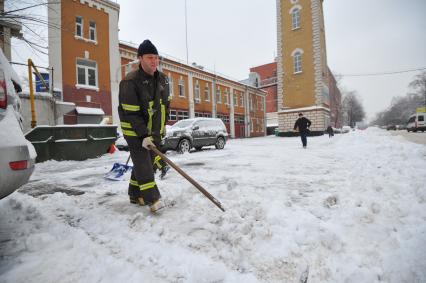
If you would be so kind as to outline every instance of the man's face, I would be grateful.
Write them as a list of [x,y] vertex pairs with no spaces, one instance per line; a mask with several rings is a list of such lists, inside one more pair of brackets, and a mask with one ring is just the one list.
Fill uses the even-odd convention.
[[142,56],[139,56],[140,63],[143,70],[147,73],[151,75],[155,74],[154,73],[157,69],[159,61],[159,56],[154,54],[146,54]]

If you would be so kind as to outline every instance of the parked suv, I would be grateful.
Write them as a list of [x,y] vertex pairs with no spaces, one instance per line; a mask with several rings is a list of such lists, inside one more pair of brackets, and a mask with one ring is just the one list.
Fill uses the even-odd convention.
[[19,78],[10,65],[0,48],[0,199],[5,197],[13,192],[28,181],[34,169],[36,154],[35,150],[32,144],[25,139],[22,129],[22,118],[19,112],[20,106],[20,100],[17,94],[21,89],[19,82]]
[[422,131],[422,132],[426,130],[426,113],[418,113],[411,115],[408,121],[407,126],[406,128],[408,132],[413,131],[413,132]]
[[209,146],[214,145],[218,149],[223,149],[228,138],[228,134],[225,126],[222,120],[214,118],[196,118],[192,119],[187,119],[179,121],[169,128],[162,142],[162,150],[175,150],[181,153],[188,152],[192,147],[199,151],[204,146]]

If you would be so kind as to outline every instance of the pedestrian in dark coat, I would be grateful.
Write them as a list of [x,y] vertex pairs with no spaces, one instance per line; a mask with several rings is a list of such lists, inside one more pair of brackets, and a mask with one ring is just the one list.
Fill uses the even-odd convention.
[[294,125],[294,131],[298,130],[299,131],[303,147],[304,148],[308,147],[307,146],[307,136],[309,132],[309,128],[311,124],[311,121],[303,116],[303,113],[299,113],[299,117],[296,121]]
[[139,68],[127,74],[125,78],[120,82],[119,93],[119,104],[118,109],[123,135],[128,144],[130,153],[133,163],[133,167],[129,187],[129,192],[130,202],[142,205],[149,205],[152,213],[156,211],[164,206],[161,200],[161,195],[155,182],[153,165],[160,169],[165,164],[160,162],[160,157],[156,155],[150,150],[150,146],[159,148],[161,139],[165,132],[165,126],[167,121],[170,98],[169,93],[169,88],[167,76],[157,70],[159,59],[158,52],[156,48],[149,40],[145,40],[138,49]]
[[329,137],[330,139],[333,135],[334,137],[334,132],[332,127],[330,126],[332,125],[329,125],[326,130],[329,135]]

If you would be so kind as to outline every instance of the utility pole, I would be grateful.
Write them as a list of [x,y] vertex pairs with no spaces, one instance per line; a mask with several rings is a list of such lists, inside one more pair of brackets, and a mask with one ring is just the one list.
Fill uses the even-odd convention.
[[187,26],[187,1],[185,0],[185,27],[186,43],[186,63],[189,64],[188,53],[188,43]]

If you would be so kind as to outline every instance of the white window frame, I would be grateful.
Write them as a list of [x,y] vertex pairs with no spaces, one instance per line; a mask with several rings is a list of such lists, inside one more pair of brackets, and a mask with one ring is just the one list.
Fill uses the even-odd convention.
[[170,109],[169,112],[169,120],[172,121],[177,121],[177,111],[175,110]]
[[199,82],[197,79],[195,84],[194,91],[194,101],[198,103],[202,102],[201,101],[200,92],[200,87]]
[[244,107],[244,95],[242,92],[240,95],[241,105],[240,103],[241,107]]
[[292,10],[291,14],[292,22],[292,30],[294,30],[299,29],[301,24],[301,20],[300,13],[301,9],[300,9],[296,7],[296,8]]
[[238,106],[238,97],[237,93],[234,93],[233,96],[234,106]]
[[[98,73],[97,62],[92,60],[88,60],[83,58],[76,58],[76,88],[84,88],[99,91],[98,82]],[[94,70],[95,72],[95,85],[89,85],[89,70]],[[84,70],[85,78],[85,82],[84,84],[80,83],[79,82],[79,68]],[[88,66],[81,64],[78,63],[79,60],[84,61],[90,62],[95,64],[95,67]]]
[[[89,41],[96,42],[97,42],[96,24],[96,22],[94,21],[89,21]],[[93,30],[94,37],[92,40],[91,36]],[[94,27],[91,26],[92,22],[94,25]]]
[[294,72],[295,74],[303,72],[302,71],[302,53],[298,51],[294,53],[293,58],[293,66]]
[[204,90],[205,101],[210,101],[210,87],[209,83],[206,83]]
[[179,97],[185,97],[185,83],[182,76],[181,76],[179,80],[178,89],[179,93]]
[[[80,38],[84,38],[83,37],[84,32],[83,31],[84,21],[82,16],[76,16],[75,19],[75,36]],[[80,35],[77,33],[78,29],[79,26],[80,28],[81,33]],[[76,22],[78,17],[81,21],[81,23]]]
[[227,89],[225,89],[224,94],[224,101],[225,105],[229,105],[230,104],[229,101],[229,90]]
[[221,92],[220,87],[217,87],[216,90],[216,103],[218,104],[222,104]]

